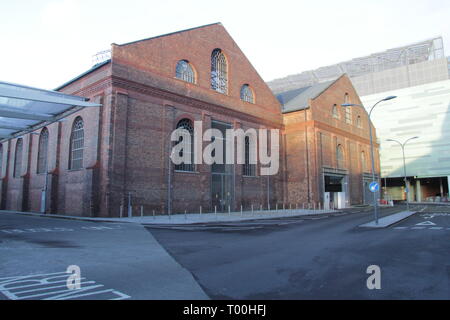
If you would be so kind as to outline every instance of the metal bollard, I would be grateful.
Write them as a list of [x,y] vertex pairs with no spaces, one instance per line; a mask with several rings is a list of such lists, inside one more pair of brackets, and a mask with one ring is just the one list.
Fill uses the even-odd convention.
[[155,210],[152,211],[153,217],[154,220],[155,218]]
[[141,204],[141,216],[142,218],[144,214],[143,211],[143,207]]
[[228,207],[228,214],[231,215],[231,209],[229,204]]
[[122,218],[123,214],[123,205],[120,205],[120,210],[119,217]]
[[241,218],[243,215],[243,207],[241,203],[240,209],[241,213]]
[[217,220],[217,206],[214,206],[214,213]]
[[201,217],[202,214],[202,206],[200,206],[200,210],[199,211]]
[[186,215],[187,211],[185,208],[184,212],[185,220],[187,219],[187,213]]
[[251,214],[253,215],[254,210],[253,205],[252,203],[251,208]]

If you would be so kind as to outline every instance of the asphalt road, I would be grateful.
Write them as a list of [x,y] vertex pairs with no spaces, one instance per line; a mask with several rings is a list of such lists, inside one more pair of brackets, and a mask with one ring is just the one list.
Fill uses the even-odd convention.
[[[450,299],[450,221],[449,208],[429,208],[389,228],[376,230],[357,228],[372,219],[372,212],[353,210],[353,214],[310,219],[289,219],[284,222],[278,221],[218,226],[210,229],[200,228],[189,230],[148,229],[178,262],[191,272],[208,295],[214,299]],[[372,265],[380,266],[381,273],[381,290],[371,290],[367,289],[367,268]],[[400,209],[383,209],[384,215]]]
[[[88,299],[92,300],[139,299],[207,299],[208,297],[198,285],[190,273],[184,269],[166,252],[143,226],[134,224],[102,223],[21,215],[1,212],[0,217],[0,299],[18,299]],[[67,283],[71,274],[66,272],[69,266],[79,266],[82,278],[79,290],[68,290]]]

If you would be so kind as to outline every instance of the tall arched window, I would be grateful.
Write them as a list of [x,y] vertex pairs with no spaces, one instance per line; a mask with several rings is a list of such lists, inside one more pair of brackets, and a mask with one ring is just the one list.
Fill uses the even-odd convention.
[[352,116],[351,107],[345,107],[345,122],[349,124],[353,123],[352,122]]
[[367,165],[366,156],[364,151],[362,151],[361,154],[361,164],[362,172],[365,172],[367,169]]
[[345,165],[344,150],[343,146],[340,144],[339,144],[336,149],[336,154],[337,164],[338,168],[344,168]]
[[[183,119],[179,121],[177,125],[177,129],[181,128],[187,130],[190,134],[190,141],[184,142],[187,143],[184,148],[184,151],[189,153],[190,157],[191,163],[183,163],[176,165],[175,166],[175,170],[179,171],[183,171],[194,172],[195,170],[194,161],[193,138],[194,130],[192,122],[190,119]],[[181,143],[182,139],[180,136],[178,144],[179,143]],[[181,157],[184,154],[180,154]]]
[[219,92],[223,93],[227,93],[227,62],[225,56],[221,50],[222,49],[214,49],[211,55],[211,88]]
[[249,136],[245,136],[245,151],[244,149],[245,162],[243,166],[243,175],[246,176],[256,176],[256,164],[252,163],[250,163],[250,140]]
[[17,178],[21,176],[22,168],[22,163],[23,143],[23,139],[21,138],[19,138],[16,143],[15,153],[14,164],[14,168],[13,177]]
[[194,83],[195,83],[195,73],[193,68],[191,64],[186,60],[179,60],[176,66],[176,78],[180,79],[187,82]]
[[246,102],[253,103],[254,103],[254,96],[253,91],[248,84],[244,84],[241,88],[240,95],[241,100]]
[[339,118],[339,114],[338,109],[336,104],[334,104],[332,108],[332,117],[337,119]]
[[38,153],[37,172],[38,173],[43,173],[47,172],[48,147],[48,144],[49,134],[48,130],[45,126],[41,131],[39,139]]
[[362,128],[362,121],[361,116],[358,116],[356,122],[358,128]]
[[77,117],[74,122],[72,128],[70,143],[69,169],[81,169],[83,166],[84,142],[84,123],[82,117]]

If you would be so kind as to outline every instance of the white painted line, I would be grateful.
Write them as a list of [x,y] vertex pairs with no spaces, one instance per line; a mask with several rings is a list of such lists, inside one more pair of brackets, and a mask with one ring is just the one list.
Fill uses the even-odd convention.
[[415,230],[422,230],[427,228],[424,227],[413,227],[410,229]]
[[428,229],[432,230],[441,230],[445,228],[442,227],[432,227]]
[[0,293],[12,300],[35,299],[37,298],[47,300],[59,300],[76,299],[80,297],[92,296],[96,296],[101,299],[108,300],[121,300],[130,298],[131,297],[114,289],[104,289],[102,284],[98,284],[94,281],[82,281],[87,278],[80,278],[82,287],[78,289],[69,289],[66,283],[70,274],[66,272],[59,272],[57,273],[40,274],[24,276],[16,276],[0,278]]
[[400,230],[404,230],[409,228],[407,227],[396,227],[393,229]]
[[418,226],[435,226],[436,224],[430,221],[426,221],[421,223],[415,224]]

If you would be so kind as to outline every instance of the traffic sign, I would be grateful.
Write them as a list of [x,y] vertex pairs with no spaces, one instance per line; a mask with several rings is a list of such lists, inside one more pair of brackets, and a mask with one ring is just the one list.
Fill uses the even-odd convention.
[[371,183],[370,183],[369,187],[370,191],[374,193],[379,191],[379,184],[375,181]]

